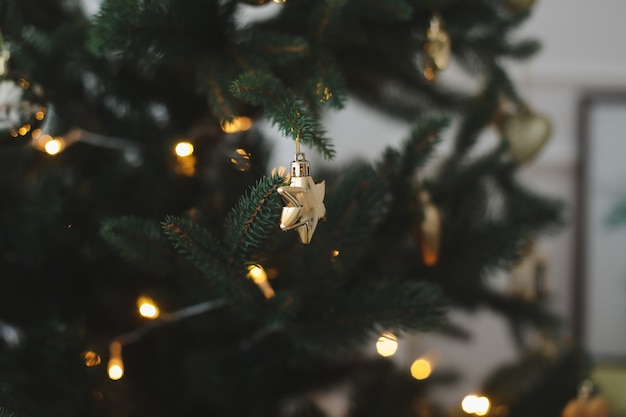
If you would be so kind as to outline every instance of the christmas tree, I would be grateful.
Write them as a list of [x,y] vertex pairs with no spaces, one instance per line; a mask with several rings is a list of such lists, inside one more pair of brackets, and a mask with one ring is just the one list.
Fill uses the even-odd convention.
[[[63,0],[0,0],[0,21],[3,77],[0,82],[0,195],[0,406],[7,416],[323,416],[329,413],[319,395],[338,391],[350,400],[346,415],[448,415],[445,409],[427,400],[430,388],[454,378],[442,373],[421,381],[365,349],[381,334],[383,339],[430,330],[461,338],[465,331],[446,319],[448,308],[489,308],[507,318],[522,350],[528,327],[557,331],[559,324],[541,298],[512,297],[489,286],[488,276],[519,263],[537,238],[561,225],[561,203],[535,193],[517,180],[517,170],[538,151],[549,133],[549,124],[521,97],[503,65],[530,57],[539,49],[538,41],[515,38],[514,30],[530,15],[532,2],[493,0],[288,0],[277,5],[263,0],[105,0],[93,14],[86,3]],[[504,370],[493,377],[513,382],[522,373],[534,372],[526,387],[506,390],[507,384],[486,383],[499,415],[558,415],[585,371],[576,352],[528,359],[546,366]],[[389,147],[375,160],[332,166],[337,139],[324,132],[325,114],[341,110],[348,99],[358,100],[380,113],[415,126],[399,147]],[[459,91],[439,79],[451,60],[476,82],[478,88]],[[271,139],[292,142],[295,156],[285,170],[271,170]],[[498,132],[497,142],[478,146],[487,129]],[[310,163],[306,155],[332,161],[329,165]],[[264,123],[274,126],[275,138],[265,137]]]

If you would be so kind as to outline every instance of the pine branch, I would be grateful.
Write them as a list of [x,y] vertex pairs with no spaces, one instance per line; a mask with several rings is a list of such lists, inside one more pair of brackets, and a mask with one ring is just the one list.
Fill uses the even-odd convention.
[[455,162],[468,152],[474,146],[485,127],[492,122],[496,110],[499,104],[499,95],[491,84],[481,94],[475,97],[466,104],[466,114],[462,121],[455,138],[455,146],[453,154],[450,161]]
[[189,219],[185,219],[172,216],[166,216],[165,220],[161,224],[163,230],[175,249],[186,257],[189,262],[200,270],[205,270],[210,269],[209,265],[212,263],[219,263],[223,258],[223,251],[217,238],[209,231]]
[[322,271],[316,282],[319,286],[324,286],[320,281],[325,281],[330,288],[336,288],[343,285],[349,280],[354,280],[353,276],[348,272],[363,260],[364,252],[372,242],[373,235],[389,208],[388,189],[389,183],[377,174],[370,165],[363,164],[354,166],[344,175],[339,183],[334,186],[326,202],[327,211],[335,214],[330,217],[320,237],[325,242],[325,246],[334,248],[339,251],[339,256],[333,258],[333,262],[329,264],[323,263],[316,259],[311,260],[319,269],[328,264],[328,271]]
[[226,221],[226,232],[225,243],[228,255],[231,260],[245,260],[255,251],[259,250],[278,229],[282,205],[276,189],[284,184],[284,178],[278,175],[273,176],[261,178],[254,187],[250,188],[246,193],[231,210]]
[[285,330],[297,345],[323,353],[357,346],[366,341],[371,334],[383,328],[392,331],[426,331],[442,326],[445,322],[446,303],[440,290],[426,282],[403,282],[386,278],[371,285],[364,285],[348,293],[340,293],[328,296],[323,300],[310,299],[308,305],[302,307],[304,317],[299,321],[287,325]]
[[358,2],[350,2],[348,6],[350,8],[349,12],[359,17],[382,22],[404,22],[410,20],[413,14],[413,7],[408,0],[388,0],[384,1],[370,0],[365,0]]
[[177,251],[186,257],[189,263],[199,270],[210,283],[231,306],[238,308],[243,312],[251,313],[255,308],[260,293],[254,284],[246,278],[246,269],[239,265],[233,265],[227,260],[228,256],[221,242],[214,237],[208,230],[190,220],[167,216],[162,225],[164,231]]
[[335,153],[329,140],[324,135],[324,131],[316,117],[295,95],[292,91],[288,89],[277,79],[268,72],[249,72],[243,74],[233,82],[230,90],[237,97],[253,105],[262,105],[266,110],[268,117],[281,133],[295,140],[299,138],[302,144],[311,147],[315,147],[325,157],[331,159]]
[[165,274],[176,268],[175,255],[168,246],[157,225],[147,220],[129,216],[125,216],[106,220],[101,224],[100,234],[121,256],[134,265],[153,272]]

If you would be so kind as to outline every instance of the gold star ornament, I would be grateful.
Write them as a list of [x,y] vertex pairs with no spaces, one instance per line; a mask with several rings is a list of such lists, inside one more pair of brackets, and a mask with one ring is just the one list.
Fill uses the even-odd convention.
[[296,230],[302,243],[306,245],[310,243],[317,226],[319,220],[324,218],[326,211],[323,201],[325,194],[325,182],[315,183],[310,175],[310,164],[305,158],[304,153],[296,153],[296,158],[291,164],[291,178],[289,186],[279,187],[277,191],[284,201],[286,205],[282,208],[280,227],[283,231],[292,230]]

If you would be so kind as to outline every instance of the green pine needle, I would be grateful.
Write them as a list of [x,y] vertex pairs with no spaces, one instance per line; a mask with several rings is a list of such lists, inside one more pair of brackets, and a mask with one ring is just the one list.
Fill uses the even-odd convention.
[[150,221],[131,216],[124,216],[106,220],[101,224],[100,234],[120,255],[132,264],[142,268],[160,273],[166,273],[176,268],[174,253],[170,250],[157,225]]
[[265,109],[269,119],[278,129],[282,134],[295,140],[299,139],[303,145],[316,148],[323,156],[329,159],[333,157],[335,153],[329,139],[325,137],[325,133],[316,117],[310,109],[303,104],[292,91],[285,87],[281,82],[268,72],[257,71],[244,73],[232,83],[230,90],[237,97],[253,105],[262,105]]
[[241,197],[237,204],[230,212],[226,221],[226,230],[225,245],[229,257],[233,259],[246,259],[254,252],[260,249],[277,230],[281,213],[281,201],[276,189],[285,183],[284,177],[275,175],[270,177],[263,177]]

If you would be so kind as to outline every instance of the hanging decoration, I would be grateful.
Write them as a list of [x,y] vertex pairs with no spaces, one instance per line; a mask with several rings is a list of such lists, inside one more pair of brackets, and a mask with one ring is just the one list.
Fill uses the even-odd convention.
[[599,395],[592,396],[593,384],[590,380],[585,380],[579,387],[577,398],[570,401],[563,410],[562,417],[608,417],[610,413],[608,405],[605,399]]
[[309,244],[316,229],[319,220],[324,218],[326,211],[323,201],[325,194],[325,180],[319,183],[315,183],[310,175],[310,163],[306,159],[304,153],[300,152],[299,136],[296,139],[296,152],[295,159],[291,164],[291,177],[289,186],[279,187],[277,191],[284,201],[286,205],[282,210],[280,224],[280,228],[284,231],[295,229],[298,233],[301,242],[305,244]]
[[439,71],[444,70],[449,64],[451,53],[451,44],[449,36],[446,31],[442,28],[443,24],[442,20],[438,14],[434,14],[431,19],[427,34],[427,40],[424,46],[424,61],[425,59],[424,74],[425,78],[430,82],[434,82]]
[[422,190],[419,195],[423,218],[418,228],[414,232],[414,237],[416,244],[420,249],[423,261],[426,266],[433,266],[437,264],[439,259],[441,232],[441,216],[439,210],[432,201],[430,194],[426,190]]
[[541,114],[535,112],[528,108],[525,108],[516,114],[504,116],[501,131],[509,145],[511,158],[516,163],[520,165],[530,162],[540,151],[544,146],[552,134],[552,124],[549,118]]

